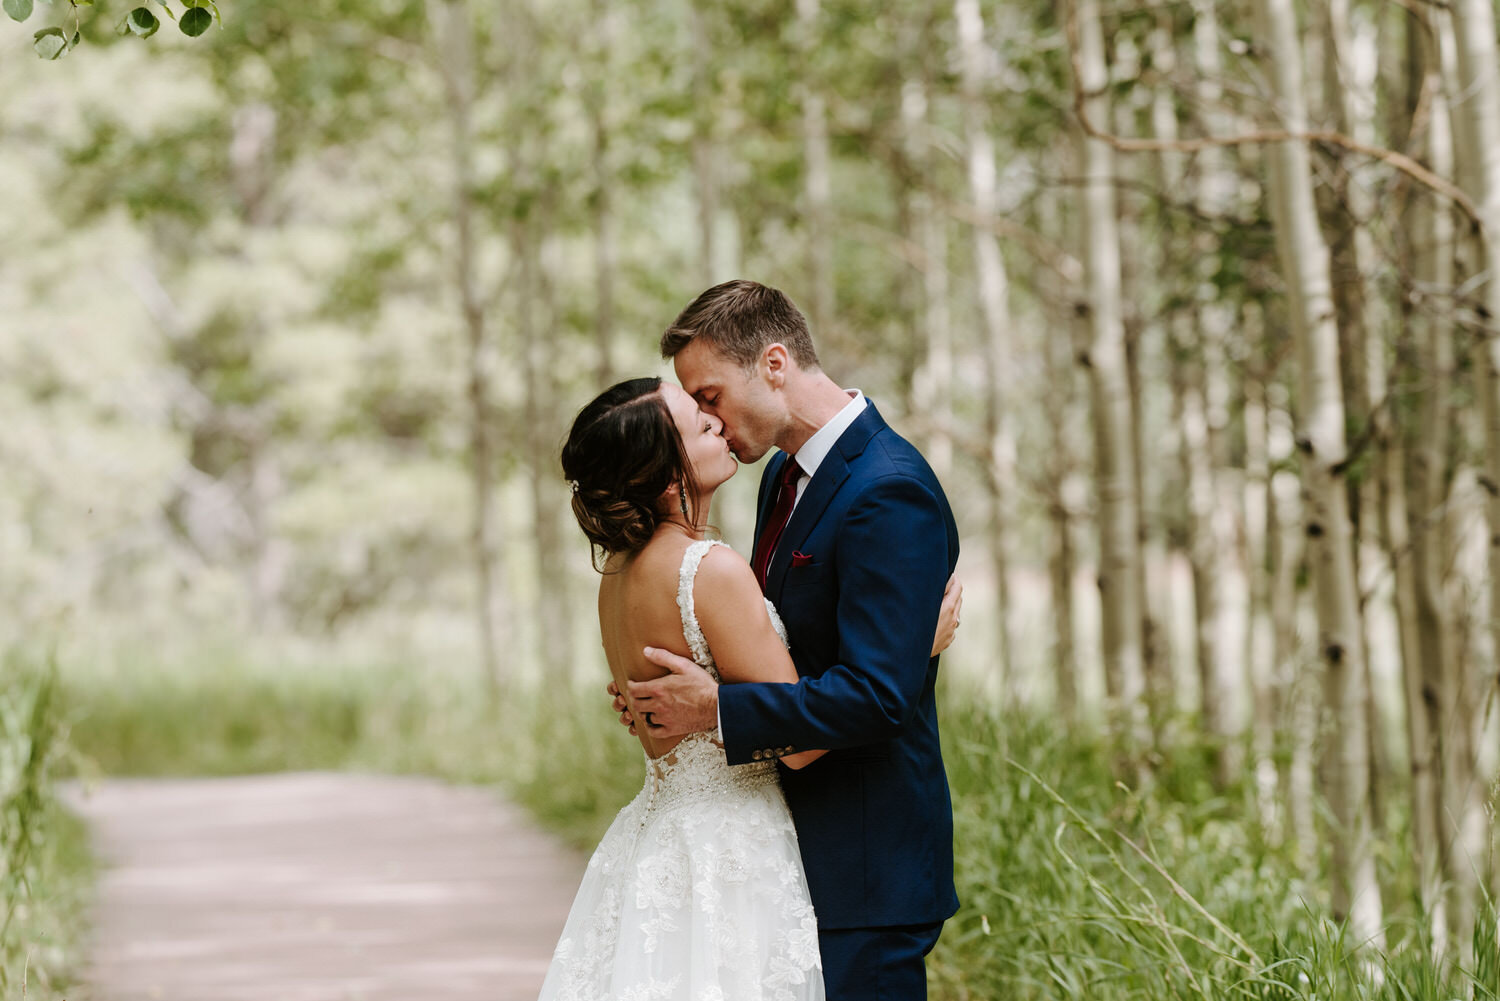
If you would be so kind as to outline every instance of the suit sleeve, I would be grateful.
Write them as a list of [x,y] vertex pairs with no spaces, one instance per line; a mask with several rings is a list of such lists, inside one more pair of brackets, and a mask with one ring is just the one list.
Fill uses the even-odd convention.
[[838,749],[859,746],[897,736],[912,718],[925,685],[932,643],[951,564],[945,514],[941,502],[924,484],[908,476],[894,474],[873,483],[849,511],[838,536],[836,557],[839,585],[837,606],[838,662],[816,677],[805,677],[796,684],[750,683],[723,686],[719,692],[720,718],[729,763],[750,762],[756,749]]

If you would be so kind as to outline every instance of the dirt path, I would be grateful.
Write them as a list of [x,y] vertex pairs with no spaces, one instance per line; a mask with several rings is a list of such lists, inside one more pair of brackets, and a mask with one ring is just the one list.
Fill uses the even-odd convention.
[[585,861],[530,825],[520,810],[488,790],[450,786],[430,780],[327,773],[302,773],[225,779],[108,781],[87,794],[69,789],[68,802],[90,823],[102,866],[91,960],[85,974],[87,1001],[528,1001],[535,998]]

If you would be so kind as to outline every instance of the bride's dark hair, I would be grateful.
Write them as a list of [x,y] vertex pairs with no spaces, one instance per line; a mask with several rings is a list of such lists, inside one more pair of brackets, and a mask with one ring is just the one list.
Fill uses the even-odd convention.
[[680,485],[683,512],[696,521],[697,482],[676,423],[660,391],[662,380],[656,377],[631,379],[612,386],[582,409],[574,421],[561,455],[563,474],[572,484],[572,510],[588,540],[606,555],[630,554],[645,546],[668,513],[663,510],[662,494],[673,484]]

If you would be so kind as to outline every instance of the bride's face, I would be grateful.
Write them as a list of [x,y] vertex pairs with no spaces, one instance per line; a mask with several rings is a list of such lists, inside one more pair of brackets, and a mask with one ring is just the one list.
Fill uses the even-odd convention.
[[663,381],[660,391],[674,419],[699,486],[704,491],[713,489],[733,476],[738,466],[722,433],[723,424],[716,418],[703,412],[695,400],[679,387]]

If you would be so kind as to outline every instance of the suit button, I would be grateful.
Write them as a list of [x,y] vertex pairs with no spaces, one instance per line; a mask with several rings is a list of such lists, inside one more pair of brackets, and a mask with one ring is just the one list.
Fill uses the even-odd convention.
[[792,746],[788,745],[783,752],[784,755],[788,755],[794,753],[794,749]]
[[752,759],[757,761],[762,760],[763,756],[763,751],[759,749],[752,752]]

